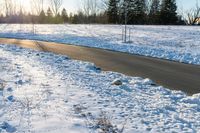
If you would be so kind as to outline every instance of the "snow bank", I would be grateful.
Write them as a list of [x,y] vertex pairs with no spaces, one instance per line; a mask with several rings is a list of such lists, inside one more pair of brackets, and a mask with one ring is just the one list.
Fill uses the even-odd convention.
[[[124,128],[124,133],[143,132],[161,132],[196,132],[200,131],[200,98],[199,94],[189,97],[182,92],[172,91],[156,85],[150,80],[137,77],[129,77],[118,73],[108,72],[103,72],[90,63],[72,60],[65,56],[57,55],[50,53],[39,52],[22,48],[12,45],[0,45],[0,84],[2,84],[0,91],[0,132],[5,133],[17,132],[54,133],[77,133],[100,132],[103,126],[102,121],[106,121],[111,130],[119,131]],[[112,84],[117,80],[121,82],[119,85]]]
[[180,26],[129,26],[129,29],[131,29],[131,43],[122,43],[122,26],[120,25],[70,25],[35,25],[35,34],[33,34],[33,29],[32,25],[0,25],[0,37],[7,37],[29,39],[58,42],[63,43],[68,43],[76,45],[80,45],[100,48],[118,51],[131,53],[135,54],[148,56],[176,61],[181,62],[200,65],[200,27]]

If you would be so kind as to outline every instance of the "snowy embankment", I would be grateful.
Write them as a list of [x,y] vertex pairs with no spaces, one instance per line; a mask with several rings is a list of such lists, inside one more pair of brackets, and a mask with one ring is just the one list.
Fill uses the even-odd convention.
[[63,43],[70,43],[70,44],[87,46],[113,50],[154,57],[166,59],[181,62],[200,65],[200,27],[180,26],[129,26],[129,29],[131,29],[131,43],[122,43],[122,26],[120,25],[65,25],[35,25],[34,29],[32,25],[8,25],[4,24],[0,26],[0,37],[9,37],[16,38],[31,39],[47,41],[53,41]]
[[120,133],[122,129],[124,133],[143,132],[168,132],[196,132],[200,131],[200,95],[195,95],[190,97],[181,92],[173,91],[164,88],[160,86],[156,86],[148,79],[144,79],[136,77],[129,77],[118,73],[108,72],[103,72],[90,63],[72,60],[65,56],[57,55],[50,53],[40,52],[22,48],[12,45],[0,45],[0,128],[0,132],[5,133],[17,132],[54,133],[76,133],[100,132],[105,129],[109,129],[109,132],[115,131]]

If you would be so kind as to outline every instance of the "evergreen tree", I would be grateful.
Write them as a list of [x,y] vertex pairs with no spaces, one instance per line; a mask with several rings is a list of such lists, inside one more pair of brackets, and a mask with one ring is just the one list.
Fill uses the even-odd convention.
[[59,14],[61,13],[57,13],[57,15],[53,18],[53,22],[54,24],[58,24],[63,23],[63,20],[61,15]]
[[160,6],[160,0],[152,0],[151,6],[150,9],[149,18],[150,24],[159,24],[160,22],[160,17],[159,19],[160,15],[160,8],[161,4]]
[[53,15],[52,10],[51,12],[50,6],[47,11],[47,15],[48,17],[52,17]]
[[146,1],[144,0],[135,0],[134,15],[134,19],[136,20],[132,21],[136,24],[144,24],[146,20],[146,12],[145,14],[146,8]]
[[42,10],[39,16],[39,23],[45,24],[44,23],[46,22],[46,16],[44,10]]
[[121,23],[124,23],[124,25],[126,20],[126,23],[131,24],[131,23],[133,19],[134,9],[135,5],[134,0],[123,0],[123,2],[121,10],[121,16],[120,17]]
[[68,22],[68,16],[67,12],[65,8],[63,8],[62,13],[62,18],[65,24],[66,23]]
[[69,22],[72,23],[73,23],[73,21],[74,17],[72,13],[70,13],[69,16]]
[[155,14],[160,11],[160,0],[152,0],[151,6],[150,9],[150,14]]
[[145,23],[146,15],[145,10],[146,12],[146,0],[124,0],[122,10],[122,15],[121,19],[124,20],[125,20],[125,16],[127,16],[126,19],[127,19],[127,23],[130,24],[143,24]]
[[114,24],[118,23],[119,18],[117,17],[119,16],[118,11],[118,2],[120,1],[116,0],[109,0],[108,9],[107,13],[108,17],[108,22],[110,23],[114,23]]
[[78,14],[76,14],[74,15],[72,23],[77,24],[84,24],[82,23],[87,22],[86,18],[83,13],[84,12],[79,11]]
[[178,17],[177,16],[177,11],[176,13],[177,9],[176,0],[164,0],[162,1],[161,10],[160,18],[161,20],[161,24],[177,24]]
[[79,11],[78,14],[78,23],[84,24],[82,23],[86,22],[86,17],[85,17],[83,12]]
[[53,21],[53,14],[50,8],[50,6],[47,11],[47,23],[52,23]]

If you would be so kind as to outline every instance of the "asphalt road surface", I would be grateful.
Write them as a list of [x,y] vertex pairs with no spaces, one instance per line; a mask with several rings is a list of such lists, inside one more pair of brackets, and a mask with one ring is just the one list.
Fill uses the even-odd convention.
[[95,48],[91,48],[87,47],[56,43],[51,42],[33,41],[29,40],[11,39],[1,38],[0,41],[1,44],[15,44],[24,47],[48,52],[52,52],[69,56],[74,59],[92,62],[105,71],[113,71],[122,73],[131,76],[136,76],[146,78],[150,78],[159,85],[175,90],[181,90],[185,92],[190,95],[200,93],[200,66],[196,65],[192,65],[175,62],[166,60],[149,57],[141,56],[125,53],[106,50]]

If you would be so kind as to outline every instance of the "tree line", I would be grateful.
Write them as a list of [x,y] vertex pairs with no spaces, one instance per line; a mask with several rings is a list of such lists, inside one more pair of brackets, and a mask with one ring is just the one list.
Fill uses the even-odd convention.
[[125,20],[127,24],[157,24],[168,25],[183,24],[185,23],[180,16],[177,15],[177,9],[176,0],[153,0],[149,1],[145,0],[126,0],[122,1],[118,0],[109,0],[108,13],[108,22],[116,24],[121,23],[126,23],[124,22]]
[[6,16],[2,15],[0,17],[0,23],[26,23],[43,24],[55,24],[64,23],[68,22],[68,21],[70,18],[67,13],[65,8],[63,8],[62,12],[57,14],[58,15],[53,15],[53,13],[51,9],[52,8],[48,8],[46,12],[43,10],[42,9],[40,13],[38,14],[40,15],[30,14],[32,13],[24,14],[23,12],[17,13],[19,14],[5,15]]
[[[167,25],[190,24],[197,24],[200,19],[199,18],[200,13],[200,9],[197,4],[195,10],[183,14],[177,13],[177,5],[176,0],[81,0],[80,6],[76,13],[68,13],[65,8],[61,8],[63,5],[63,0],[30,0],[31,11],[27,13],[24,9],[22,2],[17,7],[15,4],[17,0],[0,0],[0,4],[3,4],[5,9],[4,8],[5,13],[0,14],[0,23],[32,23],[51,24],[70,23],[77,24],[90,23],[113,24],[140,24]],[[49,7],[45,10],[43,5],[44,1],[48,2]],[[18,7],[18,10],[15,8]]]
[[[0,0],[0,19],[0,23],[21,23],[50,24],[71,23],[77,24],[80,23],[108,23],[107,18],[106,10],[100,10],[99,5],[100,7],[99,2],[96,1],[98,0],[82,0],[81,7],[77,12],[78,13],[68,13],[66,9],[65,8],[61,8],[63,5],[63,0],[34,0],[30,0],[30,6],[31,10],[27,13],[23,4],[18,1],[20,0]],[[44,1],[49,5],[47,9],[45,9],[43,5]],[[4,7],[4,13],[1,12],[2,8],[1,7]]]

